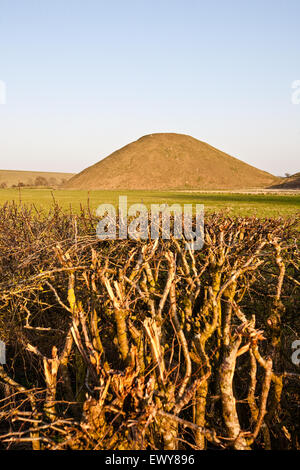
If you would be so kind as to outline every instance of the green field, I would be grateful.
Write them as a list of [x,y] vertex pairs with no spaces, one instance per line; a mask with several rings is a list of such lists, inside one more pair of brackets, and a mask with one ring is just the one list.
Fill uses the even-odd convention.
[[251,194],[233,193],[181,192],[159,191],[113,191],[105,190],[101,191],[67,190],[33,189],[21,188],[23,189],[0,189],[0,205],[4,205],[6,201],[27,204],[33,204],[38,208],[49,209],[53,204],[54,200],[64,209],[76,212],[80,210],[80,206],[87,206],[88,204],[93,212],[101,203],[110,203],[117,206],[119,195],[128,195],[128,205],[135,203],[143,203],[148,206],[153,203],[166,203],[170,205],[174,203],[182,204],[204,204],[206,212],[213,212],[226,211],[227,215],[238,216],[244,216],[255,215],[258,217],[289,216],[299,212],[300,206],[300,194]]

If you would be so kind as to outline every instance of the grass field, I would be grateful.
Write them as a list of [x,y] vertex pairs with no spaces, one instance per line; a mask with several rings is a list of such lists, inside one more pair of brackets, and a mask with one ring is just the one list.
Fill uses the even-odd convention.
[[228,215],[237,216],[244,216],[255,215],[258,217],[289,216],[298,212],[300,208],[300,194],[252,194],[230,193],[173,192],[165,191],[113,191],[105,190],[101,191],[67,190],[32,189],[23,188],[21,189],[0,189],[0,206],[8,201],[17,203],[32,204],[39,208],[49,209],[53,204],[54,199],[63,209],[76,212],[80,210],[80,205],[85,206],[89,205],[93,212],[101,203],[110,203],[117,206],[119,195],[128,195],[128,205],[135,203],[143,203],[148,206],[154,203],[166,203],[170,205],[174,203],[182,204],[204,204],[206,212],[213,212],[226,211]]

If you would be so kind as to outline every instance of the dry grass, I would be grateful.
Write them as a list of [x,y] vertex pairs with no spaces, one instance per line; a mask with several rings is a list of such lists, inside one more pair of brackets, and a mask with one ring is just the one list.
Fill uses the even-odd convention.
[[40,177],[45,178],[48,182],[50,186],[57,186],[61,184],[65,180],[70,179],[73,175],[73,173],[50,172],[28,171],[6,170],[0,170],[0,184],[5,183],[8,188],[14,185],[18,186],[20,182],[28,186],[34,186],[35,184],[36,178]]
[[292,189],[293,190],[299,190],[300,188],[300,172],[298,172],[291,176],[283,179],[283,181],[278,184],[274,186],[271,187],[277,189],[275,188],[286,190]]
[[266,172],[262,171],[220,151],[207,144],[187,135],[168,133],[159,133],[145,136],[115,152],[103,160],[79,173],[66,183],[65,188],[80,189],[138,189],[142,190],[213,189],[234,189],[267,187],[281,180]]

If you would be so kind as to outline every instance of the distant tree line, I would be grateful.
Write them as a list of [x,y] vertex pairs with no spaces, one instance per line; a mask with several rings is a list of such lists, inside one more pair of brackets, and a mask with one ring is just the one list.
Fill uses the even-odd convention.
[[9,187],[13,187],[13,188],[20,187],[39,187],[44,186],[42,187],[54,186],[62,184],[66,182],[66,180],[62,178],[59,182],[55,177],[51,177],[48,179],[42,176],[38,176],[34,180],[30,180],[26,182],[21,181],[16,184],[13,184],[10,186],[5,182],[1,182],[0,185],[0,189],[5,189]]

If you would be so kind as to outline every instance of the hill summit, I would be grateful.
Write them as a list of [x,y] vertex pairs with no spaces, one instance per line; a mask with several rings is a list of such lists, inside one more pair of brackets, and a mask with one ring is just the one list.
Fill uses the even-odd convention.
[[104,189],[117,190],[121,189],[130,190],[177,190],[196,189],[200,190],[213,189],[221,189],[225,190],[264,187],[274,184],[278,181],[276,177],[243,162],[207,144],[187,135],[171,133],[158,133],[144,136],[137,140],[114,152],[104,159],[80,172],[65,183],[65,188],[76,189]]

